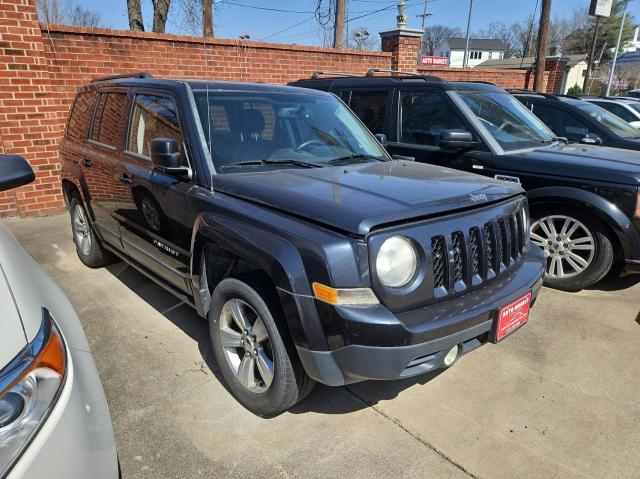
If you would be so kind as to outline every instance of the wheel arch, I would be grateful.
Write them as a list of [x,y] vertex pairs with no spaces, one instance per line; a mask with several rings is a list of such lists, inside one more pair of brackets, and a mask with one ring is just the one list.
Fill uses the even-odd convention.
[[[303,345],[326,349],[326,341],[320,328],[319,321],[301,257],[295,246],[285,238],[243,222],[210,213],[205,213],[197,218],[194,224],[192,240],[191,274],[196,308],[201,316],[205,318],[210,306],[210,294],[217,282],[236,273],[246,273],[252,271],[270,281],[275,289],[291,336],[296,345]],[[220,268],[217,272],[213,273],[206,268]]]
[[634,226],[626,215],[615,205],[597,194],[576,188],[566,187],[544,187],[533,190],[527,192],[530,209],[534,210],[538,207],[555,204],[566,207],[572,207],[587,212],[599,220],[608,228],[614,242],[614,247],[618,247],[624,258],[629,258],[634,248],[640,247],[640,239],[635,231]]

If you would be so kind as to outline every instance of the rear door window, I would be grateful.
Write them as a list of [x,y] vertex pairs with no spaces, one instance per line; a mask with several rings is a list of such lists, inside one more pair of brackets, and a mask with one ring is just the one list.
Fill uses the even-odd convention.
[[378,91],[363,91],[353,90],[351,93],[350,102],[349,104],[351,109],[362,121],[372,133],[376,134],[385,132],[385,118],[389,94],[386,90]]
[[611,102],[592,102],[595,104],[609,111],[615,115],[621,118],[625,121],[630,122],[638,119],[629,111],[625,107],[615,103]]
[[467,129],[459,115],[440,93],[427,91],[417,92],[406,91],[401,93],[400,100],[399,142],[430,146],[439,146],[440,134],[443,130],[454,129]]
[[95,98],[95,92],[84,92],[86,93],[81,93],[77,96],[71,111],[67,127],[67,135],[74,138],[82,139],[86,139],[88,135],[88,126],[91,112]]
[[124,107],[126,103],[126,93],[110,92],[105,94],[101,94],[98,103],[92,127],[92,133],[91,138],[95,141],[116,148],[121,145],[121,134],[123,126],[122,115]]

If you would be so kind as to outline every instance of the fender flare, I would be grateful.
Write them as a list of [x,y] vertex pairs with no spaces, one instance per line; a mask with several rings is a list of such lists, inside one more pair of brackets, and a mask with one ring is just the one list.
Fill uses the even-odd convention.
[[192,235],[191,275],[194,294],[194,302],[199,315],[206,317],[208,311],[210,298],[206,278],[202,278],[203,267],[202,260],[205,246],[214,245],[248,262],[268,275],[275,285],[292,339],[296,345],[318,349],[327,349],[325,336],[322,330],[302,259],[296,246],[285,238],[238,220],[213,213],[204,213],[195,219]]
[[530,208],[547,203],[559,203],[587,211],[608,226],[614,233],[626,259],[632,257],[634,251],[640,250],[640,238],[635,227],[629,218],[614,204],[594,193],[576,188],[554,186],[534,189],[527,192]]

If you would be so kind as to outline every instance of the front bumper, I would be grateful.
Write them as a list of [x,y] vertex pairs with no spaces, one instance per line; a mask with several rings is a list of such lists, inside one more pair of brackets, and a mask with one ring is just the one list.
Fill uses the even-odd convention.
[[330,351],[314,351],[298,346],[297,350],[306,371],[316,381],[332,386],[339,386],[369,379],[383,380],[410,377],[443,367],[443,358],[454,345],[460,346],[460,354],[465,354],[481,345],[489,339],[497,313],[501,307],[532,291],[532,305],[542,285],[542,277],[546,261],[538,248],[528,247],[525,252],[522,263],[512,271],[482,288],[445,301],[399,315],[395,315],[382,305],[367,309],[347,308],[333,308],[344,319],[346,332],[342,336],[344,345]]

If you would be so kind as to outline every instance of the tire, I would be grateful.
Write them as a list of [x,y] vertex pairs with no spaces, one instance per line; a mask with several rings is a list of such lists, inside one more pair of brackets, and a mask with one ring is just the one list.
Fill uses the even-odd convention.
[[84,207],[78,196],[75,195],[71,197],[69,207],[73,240],[76,247],[77,254],[82,263],[91,268],[97,268],[105,266],[113,262],[114,258],[112,254],[103,247],[96,235],[88,219],[88,216]]
[[536,209],[532,211],[531,232],[531,241],[543,249],[547,258],[547,264],[544,281],[544,285],[557,289],[574,292],[594,285],[607,275],[613,265],[615,257],[612,238],[608,229],[603,223],[589,214],[579,210],[559,206]]
[[[303,369],[285,325],[280,306],[270,289],[258,281],[227,278],[216,287],[212,295],[212,305],[208,315],[211,339],[217,364],[231,393],[246,409],[261,417],[272,417],[285,411],[302,399],[312,390],[313,382]],[[235,318],[239,314],[245,317],[241,323],[251,325],[243,331]],[[271,377],[263,373],[271,360]],[[265,329],[259,325],[260,320]]]

